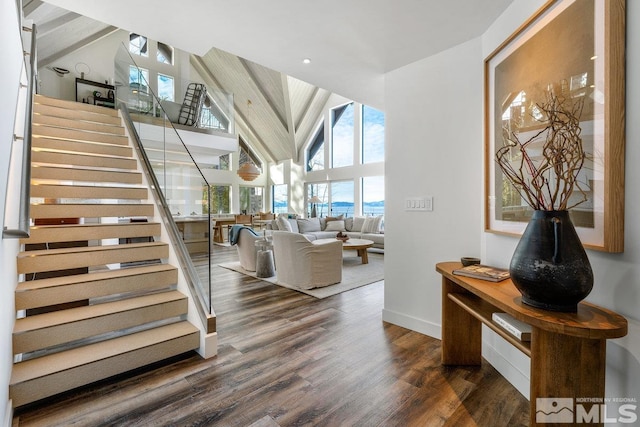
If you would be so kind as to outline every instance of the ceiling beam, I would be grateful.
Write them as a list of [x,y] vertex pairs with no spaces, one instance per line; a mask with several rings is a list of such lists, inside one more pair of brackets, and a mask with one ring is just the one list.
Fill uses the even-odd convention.
[[235,116],[236,128],[241,127],[247,132],[249,139],[253,148],[258,150],[259,152],[267,157],[266,161],[270,162],[277,163],[278,159],[262,138],[259,135],[239,108],[235,107]]
[[113,26],[109,26],[73,44],[68,47],[57,52],[48,57],[38,61],[38,67],[44,67],[49,65],[53,62],[79,49],[97,41],[119,30]]
[[286,129],[289,131],[287,132],[288,138],[288,144],[290,148],[290,154],[292,159],[296,159],[296,155],[297,151],[296,146],[296,127],[294,122],[293,115],[291,107],[291,100],[289,90],[288,76],[284,74],[281,74],[281,77],[283,92],[285,107],[285,113],[287,121]]
[[31,0],[31,1],[24,5],[23,6],[23,14],[25,18],[27,18],[41,6],[43,5],[43,1],[39,0]]
[[47,35],[53,31],[70,22],[81,17],[81,15],[73,12],[69,12],[49,21],[41,23],[38,27],[38,37],[42,37]]
[[[250,137],[252,145],[257,145],[253,148],[266,157],[267,162],[277,162],[276,157],[264,141],[250,124],[237,105],[235,95],[233,108],[234,120],[237,134],[240,127],[248,133],[247,137]],[[207,66],[202,57],[191,54],[190,61],[198,73],[204,80],[206,85],[220,92],[214,96],[214,101],[217,97],[223,103],[228,101],[220,99],[222,93],[232,93],[223,86]]]
[[282,125],[284,129],[288,130],[287,124],[287,120],[273,107],[274,103],[269,94],[262,85],[251,69],[248,65],[245,59],[238,57],[238,59],[244,68],[246,72],[263,98],[264,98],[275,116],[276,116]]
[[[302,117],[304,118],[300,123],[304,121],[311,121],[315,124],[316,123],[320,115],[324,114],[324,107],[329,100],[331,95],[329,91],[316,87],[309,101],[305,107],[305,111]],[[312,133],[317,129],[314,124],[308,127],[309,130],[303,134],[297,133],[296,148],[295,158],[302,163],[304,160],[304,153],[303,151],[305,143],[312,137]],[[320,105],[319,114],[310,117],[310,112],[313,106],[317,106]]]

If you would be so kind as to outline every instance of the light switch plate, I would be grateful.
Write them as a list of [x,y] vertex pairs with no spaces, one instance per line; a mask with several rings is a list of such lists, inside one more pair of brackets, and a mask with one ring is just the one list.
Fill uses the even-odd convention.
[[405,211],[433,211],[433,196],[427,196],[423,197],[413,197],[405,199]]

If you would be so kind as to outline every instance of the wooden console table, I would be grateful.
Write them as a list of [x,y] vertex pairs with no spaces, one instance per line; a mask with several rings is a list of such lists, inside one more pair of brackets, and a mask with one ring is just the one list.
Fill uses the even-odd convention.
[[[445,262],[436,264],[436,271],[442,274],[442,364],[447,365],[481,365],[481,325],[484,324],[531,358],[530,399],[530,426],[550,426],[550,423],[536,424],[536,398],[604,398],[606,358],[606,339],[624,337],[627,333],[627,321],[623,316],[595,305],[584,302],[579,304],[577,313],[562,313],[543,310],[528,306],[521,302],[521,295],[509,279],[496,283],[454,275],[452,271],[463,266],[458,262]],[[493,312],[504,312],[532,326],[531,342],[521,342],[492,321]]]

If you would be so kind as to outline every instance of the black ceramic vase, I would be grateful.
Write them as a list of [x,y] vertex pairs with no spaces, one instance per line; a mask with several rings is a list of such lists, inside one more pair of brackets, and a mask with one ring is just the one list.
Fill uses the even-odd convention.
[[539,308],[556,311],[567,312],[577,312],[577,304],[591,292],[593,285],[593,273],[588,258],[567,211],[535,211],[522,236],[514,252],[509,269],[512,281],[521,294],[523,303]]

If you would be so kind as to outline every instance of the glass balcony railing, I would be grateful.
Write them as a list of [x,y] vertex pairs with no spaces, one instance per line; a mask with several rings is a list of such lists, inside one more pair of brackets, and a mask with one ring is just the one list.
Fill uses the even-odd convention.
[[[208,314],[212,314],[211,289],[211,268],[212,222],[210,209],[211,203],[210,186],[175,127],[163,106],[164,102],[159,99],[151,88],[145,76],[145,70],[140,69],[123,44],[115,56],[115,74],[116,82],[129,82],[132,75],[136,74],[136,79],[133,83],[117,84],[116,97],[116,104],[135,131],[140,147],[140,154],[148,168],[151,187],[159,190],[157,196],[162,206],[162,214],[173,244],[188,281],[200,299]],[[234,123],[230,117],[226,123],[225,133]]]

